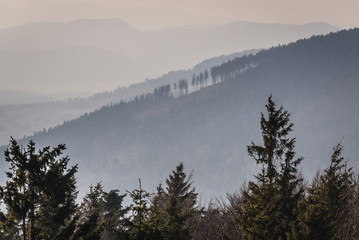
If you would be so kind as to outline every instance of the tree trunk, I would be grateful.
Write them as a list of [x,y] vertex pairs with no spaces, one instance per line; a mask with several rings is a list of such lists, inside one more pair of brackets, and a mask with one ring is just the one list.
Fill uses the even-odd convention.
[[23,240],[26,240],[26,228],[25,221],[26,223],[26,218],[27,217],[23,216]]

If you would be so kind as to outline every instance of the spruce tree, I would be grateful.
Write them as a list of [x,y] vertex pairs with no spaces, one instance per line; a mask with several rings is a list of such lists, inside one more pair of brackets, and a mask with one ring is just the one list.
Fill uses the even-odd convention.
[[75,228],[74,232],[69,239],[90,239],[88,240],[103,239],[109,240],[116,239],[128,239],[128,235],[125,229],[126,224],[126,220],[125,216],[128,212],[130,208],[122,206],[123,200],[126,194],[120,195],[118,190],[112,190],[108,192],[105,192],[100,182],[94,186],[90,186],[90,191],[86,195],[76,215],[74,216],[77,220],[75,223]]
[[1,187],[1,197],[7,209],[5,219],[1,224],[7,228],[19,226],[21,227],[17,230],[24,240],[29,239],[53,239],[61,228],[74,212],[76,208],[75,200],[77,195],[75,183],[75,174],[77,171],[77,165],[67,168],[69,157],[61,157],[62,153],[66,148],[65,145],[61,144],[54,148],[46,147],[36,152],[34,141],[30,141],[26,149],[22,149],[14,139],[10,139],[11,147],[5,151],[5,159],[10,165],[9,172],[5,172],[8,179],[4,187]]
[[347,207],[354,191],[355,193],[352,169],[347,167],[346,163],[341,155],[342,151],[342,145],[339,143],[333,150],[330,166],[324,170],[324,173],[315,178],[308,191],[308,196],[306,200],[301,203],[301,223],[303,227],[303,235],[305,239],[354,239],[349,235],[354,234],[353,229],[348,233],[347,231],[341,231],[341,227],[348,223],[352,226],[356,226],[351,220],[350,208],[349,210]]
[[208,70],[205,70],[204,75],[205,86],[207,87],[207,84],[209,76]]
[[262,112],[260,123],[263,141],[263,145],[257,145],[254,143],[247,147],[249,156],[253,157],[262,167],[261,172],[256,177],[257,182],[249,182],[247,189],[242,191],[242,202],[241,207],[238,211],[238,221],[247,239],[289,239],[296,218],[295,215],[297,204],[303,192],[301,185],[302,181],[298,174],[298,166],[302,158],[294,159],[295,153],[294,149],[295,139],[289,136],[294,124],[290,122],[290,114],[281,107],[277,109],[275,104],[270,96],[266,105],[267,115],[267,119]]
[[140,178],[139,180],[139,189],[136,189],[131,192],[129,192],[130,197],[131,197],[134,204],[131,208],[132,212],[132,217],[129,228],[130,239],[140,240],[149,239],[150,239],[150,232],[148,224],[148,216],[149,212],[148,199],[150,195],[147,191],[142,189],[141,182]]
[[166,180],[166,189],[163,189],[161,185],[157,188],[157,193],[152,200],[152,205],[150,209],[149,220],[149,225],[151,232],[151,239],[168,239],[175,240],[190,239],[194,227],[191,221],[197,212],[196,207],[196,203],[197,195],[191,181],[192,175],[187,176],[184,170],[183,163],[180,163],[172,173]]
[[126,227],[128,220],[126,216],[130,209],[130,207],[123,207],[123,202],[126,194],[119,194],[119,190],[111,190],[108,192],[104,192],[103,197],[104,201],[103,212],[103,220],[105,224],[104,227],[104,231],[102,235],[101,234],[101,239],[111,240],[124,239],[128,239],[128,235]]
[[195,193],[195,188],[192,187],[192,181],[191,183],[192,174],[188,178],[184,170],[183,163],[180,163],[172,173],[166,181],[165,206],[165,215],[166,219],[165,226],[165,233],[166,239],[186,239],[190,238],[191,234],[191,227],[189,223],[190,218],[194,215],[196,211],[195,207],[196,203],[197,193]]
[[151,198],[151,204],[149,210],[148,222],[148,226],[149,230],[148,239],[159,240],[164,239],[163,232],[164,234],[165,219],[165,215],[163,210],[165,205],[165,193],[161,183],[159,184],[156,189],[157,191],[155,195]]
[[196,82],[196,78],[195,74],[193,74],[191,82],[192,87],[192,91],[196,90],[195,89]]

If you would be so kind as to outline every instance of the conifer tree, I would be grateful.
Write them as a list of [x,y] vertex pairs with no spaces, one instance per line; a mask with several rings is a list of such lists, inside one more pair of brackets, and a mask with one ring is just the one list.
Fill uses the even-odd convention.
[[121,205],[126,194],[120,195],[118,190],[112,190],[108,192],[105,192],[101,183],[94,186],[90,186],[90,192],[85,196],[81,205],[75,217],[77,219],[74,232],[69,239],[104,239],[108,240],[117,239],[128,239],[128,236],[125,230],[126,221],[125,216],[128,212],[129,208],[125,208]]
[[238,211],[238,221],[245,235],[249,239],[289,239],[295,219],[296,206],[303,192],[301,185],[303,180],[299,177],[297,167],[303,158],[294,159],[295,153],[294,149],[295,139],[288,136],[292,129],[293,125],[290,121],[290,114],[281,107],[277,109],[270,95],[266,107],[268,116],[267,120],[262,112],[260,124],[262,132],[263,145],[257,145],[253,143],[248,147],[248,154],[256,160],[257,164],[261,164],[263,170],[256,176],[257,182],[249,182],[248,188],[242,192],[243,198],[241,207]]
[[151,204],[149,209],[148,226],[149,230],[148,239],[154,239],[159,240],[164,239],[163,233],[164,231],[164,227],[165,223],[164,216],[165,215],[163,210],[165,205],[165,193],[161,183],[157,187],[157,191],[155,195],[151,198]]
[[304,233],[303,232],[304,239],[352,239],[353,230],[345,233],[340,231],[341,226],[344,226],[347,221],[354,227],[356,225],[352,222],[350,211],[347,207],[354,191],[354,185],[352,169],[347,167],[346,163],[341,155],[342,147],[340,143],[333,149],[330,166],[326,169],[323,174],[314,179],[312,184],[308,190],[308,196],[306,200],[301,203],[301,214],[300,218]]
[[10,139],[11,147],[5,151],[5,159],[10,165],[9,172],[5,172],[8,179],[4,187],[1,187],[1,198],[6,206],[7,212],[1,224],[8,229],[13,229],[18,227],[18,235],[22,235],[22,239],[53,239],[65,223],[76,209],[75,201],[77,194],[75,183],[75,174],[77,171],[77,165],[68,168],[67,165],[69,161],[69,157],[61,157],[62,153],[65,149],[65,145],[61,144],[54,148],[46,147],[36,152],[35,143],[30,141],[26,149],[22,149],[14,139]]
[[192,175],[187,176],[184,170],[183,163],[180,163],[172,173],[166,181],[166,189],[164,190],[161,185],[157,189],[157,193],[153,198],[149,216],[149,226],[152,232],[152,237],[157,236],[151,239],[171,239],[175,240],[190,239],[192,232],[194,226],[190,224],[191,219],[194,217],[197,211],[196,206],[197,193],[195,193],[195,188],[192,187],[192,183],[191,181]]
[[204,75],[205,86],[207,87],[209,75],[208,70],[205,70]]
[[204,87],[203,86],[204,78],[204,74],[202,72],[199,74],[199,78],[200,88]]
[[166,239],[188,239],[191,234],[191,226],[188,225],[188,220],[194,215],[196,211],[195,207],[196,203],[197,193],[195,193],[195,188],[192,187],[192,181],[191,183],[192,174],[188,178],[184,170],[183,163],[180,163],[172,173],[166,181],[165,206],[165,215],[166,219],[165,226],[165,233]]
[[150,195],[147,191],[142,189],[141,182],[140,178],[139,181],[139,189],[136,189],[129,193],[130,197],[131,197],[134,204],[131,208],[132,212],[132,217],[129,228],[130,239],[142,240],[146,239],[150,239],[149,235],[150,235],[149,231],[150,232],[148,224],[148,214],[149,212],[148,199]]
[[104,192],[103,197],[104,201],[103,212],[103,219],[105,224],[104,227],[104,231],[101,236],[101,239],[111,240],[124,239],[128,239],[128,236],[126,228],[127,219],[126,215],[129,211],[131,207],[123,207],[122,205],[126,194],[119,194],[119,190],[111,190],[108,192]]
[[195,89],[196,83],[196,78],[195,74],[193,74],[191,82],[192,87],[192,91],[196,90]]

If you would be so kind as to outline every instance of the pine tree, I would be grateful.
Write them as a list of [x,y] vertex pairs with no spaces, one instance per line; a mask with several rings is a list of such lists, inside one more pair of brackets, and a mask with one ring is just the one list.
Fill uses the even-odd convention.
[[120,195],[118,190],[112,190],[108,192],[105,192],[100,182],[94,186],[90,186],[90,191],[86,195],[75,217],[77,219],[74,232],[69,239],[104,239],[108,240],[117,239],[128,239],[128,236],[125,230],[126,221],[125,216],[128,212],[130,208],[123,208],[122,203],[126,194]]
[[341,144],[338,144],[333,150],[330,166],[325,170],[323,174],[314,179],[311,186],[308,190],[308,194],[307,200],[301,203],[301,223],[303,227],[303,234],[306,239],[352,239],[347,232],[341,232],[340,230],[348,221],[353,227],[354,225],[350,218],[351,216],[350,211],[347,207],[354,191],[354,185],[352,169],[347,167],[346,163],[341,155],[342,149]]
[[199,76],[200,89],[201,88],[203,87],[204,78],[204,74],[201,72]]
[[208,70],[205,70],[204,75],[205,86],[207,87],[209,75]]
[[260,126],[262,131],[263,145],[257,145],[253,143],[248,147],[248,154],[256,160],[257,164],[261,164],[263,170],[256,176],[257,182],[249,182],[248,188],[242,192],[243,197],[241,209],[238,210],[238,221],[245,235],[249,239],[289,239],[295,220],[296,206],[303,192],[303,188],[301,184],[303,180],[299,177],[297,168],[302,158],[294,159],[295,153],[294,149],[295,139],[288,136],[292,129],[293,125],[290,121],[290,114],[281,107],[277,109],[270,95],[266,106],[268,118],[261,114]]
[[22,239],[53,239],[65,223],[76,209],[75,201],[77,194],[75,183],[75,174],[77,171],[77,165],[67,168],[69,157],[60,157],[66,148],[65,145],[61,144],[54,148],[46,147],[36,152],[35,143],[31,140],[26,149],[22,149],[14,139],[11,139],[11,148],[5,151],[5,160],[10,163],[10,171],[5,173],[8,178],[5,186],[1,188],[1,197],[7,209],[5,225],[22,226],[18,230],[22,235]]
[[188,225],[188,222],[193,215],[194,215],[196,211],[195,207],[196,203],[197,193],[195,193],[195,188],[192,188],[191,175],[187,178],[184,168],[183,163],[179,164],[166,181],[165,206],[165,214],[166,218],[165,227],[165,233],[166,239],[188,239],[191,234],[191,226]]
[[122,205],[126,194],[119,194],[119,190],[111,190],[108,192],[104,192],[103,195],[103,213],[102,211],[103,216],[102,218],[104,222],[104,231],[101,236],[101,239],[110,240],[124,239],[128,239],[128,235],[126,227],[128,220],[126,216],[130,209],[130,207],[123,207]]
[[161,185],[157,189],[157,193],[152,200],[152,205],[150,209],[149,220],[149,226],[151,230],[151,239],[169,239],[173,240],[186,239],[190,239],[194,227],[190,222],[197,212],[196,205],[197,194],[192,186],[192,182],[191,181],[192,175],[187,176],[184,170],[183,163],[180,163],[166,181],[166,189],[164,190]]
[[278,191],[273,184],[263,183],[259,183],[250,182],[248,186],[248,190],[242,192],[243,199],[241,208],[237,210],[238,212],[238,221],[246,239],[280,239],[280,208],[279,195]]
[[94,188],[91,184],[89,193],[86,194],[80,207],[75,217],[77,220],[75,224],[75,228],[74,232],[69,239],[100,239],[101,234],[103,231],[103,224],[98,224],[100,221],[100,215],[101,209],[103,205],[103,188],[101,184],[97,184]]
[[196,90],[195,89],[196,83],[196,78],[195,74],[193,74],[191,82],[192,87],[192,91]]
[[157,191],[155,195],[151,198],[151,204],[149,210],[148,224],[149,230],[148,239],[159,240],[164,239],[163,232],[164,234],[165,219],[165,215],[163,210],[165,205],[165,193],[161,183],[157,187]]
[[148,224],[148,216],[149,212],[148,199],[150,195],[147,191],[142,189],[141,182],[140,178],[139,180],[139,189],[136,189],[129,193],[130,197],[131,197],[134,204],[131,208],[132,212],[132,218],[130,224],[129,230],[130,238],[131,239],[139,240],[150,239],[150,232]]

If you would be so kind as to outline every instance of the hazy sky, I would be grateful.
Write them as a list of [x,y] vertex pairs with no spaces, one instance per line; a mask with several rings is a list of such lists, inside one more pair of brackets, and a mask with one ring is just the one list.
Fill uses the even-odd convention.
[[223,23],[235,20],[250,21],[270,23],[278,22],[281,23],[295,23],[299,24],[317,21],[321,21],[340,26],[352,27],[359,26],[359,15],[357,12],[359,8],[359,0],[353,0],[233,0],[113,0],[0,0],[0,28],[10,27],[27,23],[41,21],[59,21],[66,22],[81,18],[121,18],[137,28],[146,29],[154,29],[176,25],[216,23]]

